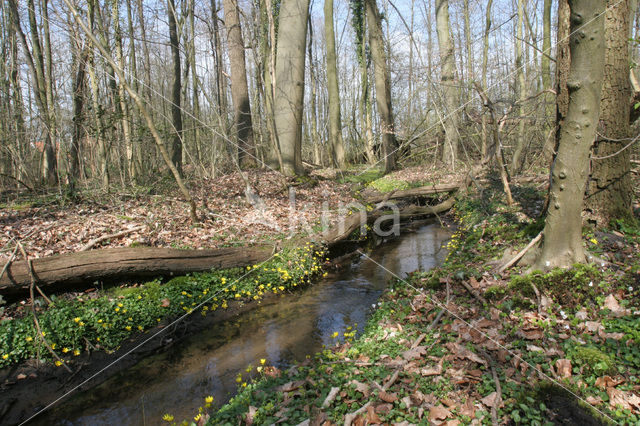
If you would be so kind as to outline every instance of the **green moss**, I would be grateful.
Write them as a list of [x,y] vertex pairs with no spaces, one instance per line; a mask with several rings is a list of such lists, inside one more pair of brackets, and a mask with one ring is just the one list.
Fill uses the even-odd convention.
[[597,374],[603,374],[607,373],[616,374],[615,363],[609,355],[594,347],[575,346],[573,352],[568,356],[579,365],[581,365]]
[[377,179],[368,185],[373,188],[382,193],[390,192],[396,190],[405,190],[410,188],[411,186],[407,181],[399,180],[387,176]]

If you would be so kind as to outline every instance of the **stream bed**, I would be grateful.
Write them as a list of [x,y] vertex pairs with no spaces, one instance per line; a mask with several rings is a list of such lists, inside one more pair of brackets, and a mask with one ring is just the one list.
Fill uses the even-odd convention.
[[89,391],[78,393],[35,420],[34,424],[59,425],[131,425],[160,424],[164,413],[172,413],[177,421],[191,418],[204,403],[205,396],[213,395],[215,405],[222,405],[235,394],[237,388],[236,377],[250,364],[256,365],[262,357],[270,364],[282,369],[321,350],[323,346],[335,343],[332,334],[337,331],[344,332],[347,326],[357,325],[357,331],[361,332],[375,304],[392,277],[390,271],[401,277],[416,270],[428,270],[441,263],[446,255],[443,245],[450,236],[450,232],[436,224],[428,224],[415,229],[403,229],[400,237],[384,242],[379,240],[376,247],[362,251],[368,253],[304,290],[285,296],[273,303],[265,304],[186,338],[162,353],[148,357],[132,367],[117,374]]

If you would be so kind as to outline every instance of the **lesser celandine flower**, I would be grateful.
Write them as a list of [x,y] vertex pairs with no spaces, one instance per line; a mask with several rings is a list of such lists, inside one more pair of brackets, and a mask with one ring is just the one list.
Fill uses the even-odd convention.
[[208,396],[205,398],[205,402],[208,404],[211,404],[212,403],[214,398],[212,397],[214,396]]
[[170,422],[174,420],[174,416],[168,413],[163,415],[163,420],[169,422]]

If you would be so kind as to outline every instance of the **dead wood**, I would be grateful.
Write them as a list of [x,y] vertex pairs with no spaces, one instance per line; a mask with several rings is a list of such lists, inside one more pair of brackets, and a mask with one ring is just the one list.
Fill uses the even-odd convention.
[[[172,275],[183,275],[188,273],[208,271],[212,269],[226,269],[236,267],[242,267],[269,259],[271,247],[255,247],[226,248],[211,250],[184,250],[161,248],[119,248],[89,251],[32,259],[33,275],[39,287],[46,288],[49,293],[61,291],[68,287],[81,285],[90,286],[97,280],[119,280],[127,278],[145,278]],[[4,296],[27,296],[31,283],[31,278],[28,263],[24,260],[18,261],[14,260],[8,267],[4,276],[0,278],[0,294]]]
[[116,238],[124,236],[134,232],[140,231],[140,230],[144,229],[144,225],[142,225],[115,233],[107,235],[102,236],[98,238],[92,240],[80,249],[79,251],[86,251],[92,248],[96,245],[104,241],[108,240],[112,238]]
[[418,188],[414,188],[406,190],[399,190],[394,192],[390,195],[375,195],[368,198],[366,202],[372,203],[376,203],[390,199],[395,199],[413,197],[432,195],[457,191],[461,185],[460,183],[450,183],[452,184],[433,185],[423,186]]

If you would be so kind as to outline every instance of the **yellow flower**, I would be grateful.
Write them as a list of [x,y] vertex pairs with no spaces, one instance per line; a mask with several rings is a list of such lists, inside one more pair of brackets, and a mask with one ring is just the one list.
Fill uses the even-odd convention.
[[62,363],[60,360],[56,360],[55,363],[55,365],[59,367],[60,365],[61,367]]
[[81,327],[85,325],[85,323],[81,321],[79,322],[79,326],[81,326]]
[[116,307],[115,310],[115,312],[117,312],[121,309],[117,307]]
[[30,336],[27,336],[26,339],[27,342],[30,342],[34,339]]
[[208,404],[212,403],[214,398],[212,396],[208,396],[205,398],[205,402]]
[[598,244],[598,242],[596,238],[591,238],[590,241],[591,242],[594,244]]
[[2,357],[3,360],[7,360],[9,358],[9,354],[3,354]]
[[241,385],[242,387],[246,387],[247,385],[246,381],[245,383],[244,381]]
[[143,329],[143,327],[139,325],[138,324],[138,328],[137,326],[138,330],[142,331]]
[[260,359],[260,364],[263,365],[266,363],[266,359],[262,358],[264,359]]
[[81,319],[80,317],[76,317],[75,319],[74,317],[74,322],[79,323]]
[[131,325],[130,327],[129,325],[124,328],[128,331],[132,330],[131,329]]
[[333,333],[331,337],[335,339],[336,338],[339,336],[339,331],[338,333],[337,331]]
[[55,350],[57,345],[55,344],[57,343],[52,343],[51,345],[51,349]]
[[118,305],[117,306],[121,308],[123,307],[123,304],[122,303],[118,303]]
[[262,366],[258,366],[256,369],[257,372],[260,373],[262,372],[263,368]]
[[63,354],[64,353],[65,353],[69,352],[69,348],[65,347],[62,349]]
[[195,416],[194,419],[196,422],[200,420],[201,416],[201,414],[199,414]]
[[75,356],[79,356],[81,352],[80,351],[79,349],[75,349],[73,352],[73,353]]
[[227,279],[224,277],[222,277],[221,280],[221,282],[223,285],[226,284]]
[[163,416],[163,420],[169,422],[173,421],[174,420],[174,416],[170,414],[164,414]]

